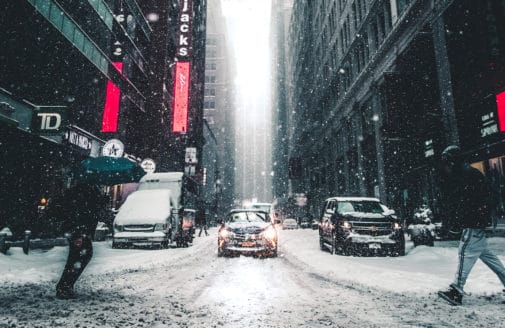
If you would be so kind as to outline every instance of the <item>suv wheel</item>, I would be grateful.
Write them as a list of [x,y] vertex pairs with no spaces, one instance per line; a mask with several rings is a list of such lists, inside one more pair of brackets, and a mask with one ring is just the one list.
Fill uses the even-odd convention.
[[272,250],[271,255],[271,257],[275,258],[275,256],[276,258],[278,254],[278,250],[277,246]]
[[400,256],[404,256],[405,254],[405,241],[401,241],[397,243],[396,247],[396,251],[399,257]]

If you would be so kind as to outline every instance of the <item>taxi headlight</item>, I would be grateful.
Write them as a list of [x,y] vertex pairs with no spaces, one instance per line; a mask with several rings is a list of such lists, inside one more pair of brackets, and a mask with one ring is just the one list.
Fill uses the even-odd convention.
[[262,236],[267,239],[270,240],[275,240],[277,233],[274,227],[271,226],[267,228],[262,232]]
[[223,228],[219,230],[219,237],[224,239],[229,238],[233,235],[233,233],[225,228]]

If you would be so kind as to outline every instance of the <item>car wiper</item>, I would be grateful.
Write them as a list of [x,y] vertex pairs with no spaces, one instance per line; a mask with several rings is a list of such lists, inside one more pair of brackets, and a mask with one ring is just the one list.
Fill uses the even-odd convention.
[[261,221],[266,221],[264,217],[257,213],[254,214],[259,218],[260,218]]

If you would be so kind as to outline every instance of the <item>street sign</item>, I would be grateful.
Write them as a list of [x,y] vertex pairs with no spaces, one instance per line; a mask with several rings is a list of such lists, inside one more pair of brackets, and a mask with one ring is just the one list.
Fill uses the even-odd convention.
[[190,164],[195,164],[198,162],[197,157],[197,149],[193,147],[188,147],[187,149],[186,147],[185,158],[185,163]]

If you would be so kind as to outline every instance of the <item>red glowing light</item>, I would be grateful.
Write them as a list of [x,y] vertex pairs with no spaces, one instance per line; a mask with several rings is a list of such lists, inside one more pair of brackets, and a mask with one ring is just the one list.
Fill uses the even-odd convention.
[[504,133],[505,129],[505,91],[501,91],[503,92],[497,94],[496,97],[497,108],[497,112],[499,127],[499,131]]
[[[102,125],[102,132],[117,132],[118,119],[119,113],[120,97],[121,91],[110,79],[107,83],[106,93],[106,97],[103,114]],[[114,67],[122,74],[122,62],[113,62]]]
[[188,110],[189,86],[190,68],[189,62],[177,62],[175,72],[174,95],[174,100],[173,121],[172,132],[183,133],[187,132]]

